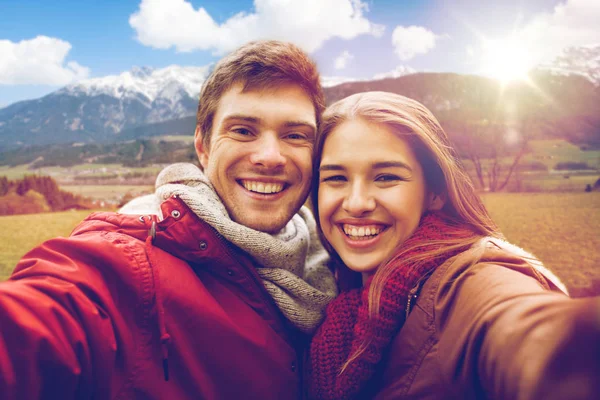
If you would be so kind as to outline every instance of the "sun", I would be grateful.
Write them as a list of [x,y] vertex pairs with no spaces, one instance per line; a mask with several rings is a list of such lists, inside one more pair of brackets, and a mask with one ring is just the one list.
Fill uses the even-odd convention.
[[528,72],[533,66],[532,59],[530,53],[523,42],[510,38],[493,40],[486,39],[483,44],[483,53],[481,61],[482,63],[481,68],[483,74],[493,77],[499,80],[504,84],[514,81],[524,81],[528,80]]

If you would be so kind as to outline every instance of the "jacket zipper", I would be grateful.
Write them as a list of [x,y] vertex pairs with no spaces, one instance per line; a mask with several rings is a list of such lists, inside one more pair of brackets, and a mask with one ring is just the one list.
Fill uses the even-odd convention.
[[421,281],[418,282],[416,286],[412,288],[409,292],[407,301],[407,305],[405,311],[406,317],[404,318],[408,319],[411,309],[411,304],[413,299],[414,299],[416,303],[417,296],[418,297],[417,293],[420,287]]
[[408,295],[407,304],[405,311],[406,319],[408,319],[408,317],[417,299],[422,286],[427,280],[431,275],[434,271],[431,271],[426,274],[420,278],[416,285],[410,290]]

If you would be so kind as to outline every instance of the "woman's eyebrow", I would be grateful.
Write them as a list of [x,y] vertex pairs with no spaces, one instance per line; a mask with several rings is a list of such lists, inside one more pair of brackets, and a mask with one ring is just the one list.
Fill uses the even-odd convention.
[[407,164],[403,162],[397,161],[383,161],[381,162],[376,162],[373,166],[374,169],[380,169],[393,167],[397,167],[401,168],[406,169],[411,172],[412,172],[412,168]]
[[325,164],[327,165],[322,165],[319,167],[319,171],[343,171],[346,169],[343,166],[334,164]]
[[[372,167],[374,169],[381,169],[394,167],[398,168],[402,168],[412,172],[412,168],[407,164],[403,162],[397,161],[381,161],[373,164]],[[345,166],[334,164],[327,164],[319,166],[319,171],[342,171],[346,170]]]

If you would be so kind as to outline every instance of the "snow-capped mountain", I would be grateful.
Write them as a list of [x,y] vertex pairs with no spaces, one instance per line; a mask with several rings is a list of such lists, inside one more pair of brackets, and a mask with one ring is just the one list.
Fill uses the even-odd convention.
[[208,71],[208,67],[184,67],[174,65],[161,69],[153,69],[149,67],[133,67],[131,71],[123,72],[122,74],[84,80],[61,89],[56,93],[93,96],[103,94],[118,97],[136,96],[140,94],[152,101],[165,94],[164,87],[171,85],[175,85],[184,89],[190,97],[196,97]]
[[401,65],[388,72],[375,74],[372,78],[365,78],[361,79],[341,76],[321,76],[321,83],[324,88],[328,88],[339,85],[344,83],[353,82],[364,82],[387,79],[390,78],[398,78],[402,76],[413,74],[417,73],[417,70],[407,66]]
[[32,144],[40,144],[75,141],[88,142],[105,140],[127,128],[185,117],[195,114],[200,89],[209,71],[210,66],[198,67],[183,67],[174,65],[160,69],[154,69],[146,67],[135,67],[130,71],[115,75],[85,80],[65,87],[37,100],[19,102],[0,110],[0,148],[13,142],[15,137],[19,137],[21,143]]
[[566,49],[551,63],[538,66],[539,69],[548,70],[557,75],[581,75],[593,82],[596,86],[600,86],[600,44],[595,45],[572,47]]
[[[162,133],[192,133],[199,92],[212,66],[196,67],[182,67],[173,65],[162,69],[139,67],[117,75],[85,80],[65,87],[39,99],[19,102],[0,109],[0,152],[24,144],[41,145],[77,142],[85,143],[111,141]],[[321,77],[329,103],[358,91],[381,90],[396,92],[421,101],[435,111],[447,109],[450,103],[459,108],[461,93],[469,93],[478,85],[489,86],[493,83],[473,82],[459,74],[417,74],[409,67],[400,66],[392,71],[364,80],[337,76]],[[565,88],[579,92],[566,103],[563,111],[577,116],[588,115],[588,108],[600,104],[597,100],[600,84],[600,45],[569,48],[552,63],[537,68],[553,79],[540,78],[546,93],[559,99],[565,97]],[[593,85],[579,76],[585,76]]]
[[[53,143],[82,142],[100,142],[115,139],[122,131],[129,131],[137,127],[190,117],[196,113],[198,96],[202,85],[212,66],[196,67],[184,67],[173,65],[162,69],[154,69],[147,67],[136,67],[120,74],[84,80],[67,86],[39,99],[19,102],[0,109],[0,152],[5,148],[23,144],[34,144],[43,145]],[[358,81],[354,77],[322,77],[322,85],[327,88],[344,83]],[[400,76],[414,71],[402,70],[385,76]]]
[[359,80],[355,78],[346,77],[342,76],[327,76],[329,77],[322,76],[321,79],[321,84],[323,88],[326,88],[335,86],[348,82],[354,82]]
[[391,78],[398,78],[402,76],[413,74],[417,72],[416,70],[410,67],[402,65],[400,65],[391,71],[374,75],[373,80],[379,80]]

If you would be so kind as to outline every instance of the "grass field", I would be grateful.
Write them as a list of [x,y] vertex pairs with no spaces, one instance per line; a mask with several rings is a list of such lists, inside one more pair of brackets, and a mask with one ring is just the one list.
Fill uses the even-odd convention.
[[534,254],[559,276],[576,295],[585,294],[592,290],[592,281],[596,285],[595,290],[600,294],[600,220],[600,192],[591,193],[490,193],[483,195],[484,203],[506,237],[511,242]]
[[4,166],[0,166],[0,176],[6,176],[11,180],[21,179],[25,175],[47,175],[52,177],[59,182],[72,181],[75,177],[82,178],[97,178],[110,177],[115,175],[120,176],[125,176],[133,174],[158,174],[165,166],[160,164],[143,167],[126,167],[120,164],[79,164],[69,167],[58,167],[58,166],[29,169],[28,165],[21,165],[13,167]]
[[60,185],[61,189],[81,196],[91,198],[97,200],[103,200],[110,204],[118,204],[123,197],[128,194],[134,197],[145,194],[154,192],[154,187],[147,185]]
[[600,151],[594,150],[589,150],[583,151],[577,146],[564,140],[532,140],[528,143],[531,153],[526,154],[523,161],[532,160],[542,161],[550,170],[559,162],[575,161],[587,163],[592,168],[600,169]]
[[[600,192],[588,193],[490,193],[483,195],[483,199],[491,214],[509,241],[536,255],[565,282],[575,295],[589,294],[592,290],[600,291],[600,210]],[[67,236],[71,231],[89,212],[85,211],[0,217],[0,280],[6,279],[19,259],[31,248],[47,239],[58,236]],[[592,282],[596,285],[593,289]]]
[[505,191],[516,192],[584,192],[587,185],[593,186],[600,177],[600,175],[594,171],[587,173],[581,173],[575,174],[567,172],[539,173],[519,173],[515,175],[507,187]]
[[0,216],[0,280],[6,279],[20,258],[29,250],[47,240],[59,236],[68,236],[75,226],[91,212],[89,211],[67,211],[65,212],[10,216]]

